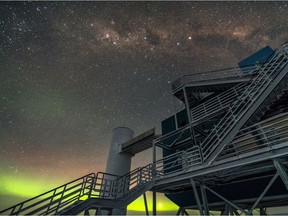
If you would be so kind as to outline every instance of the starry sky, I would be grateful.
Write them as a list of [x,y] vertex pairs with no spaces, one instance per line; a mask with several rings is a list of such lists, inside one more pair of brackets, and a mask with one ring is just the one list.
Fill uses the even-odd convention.
[[[132,127],[136,135],[153,127],[160,133],[160,122],[173,113],[175,108],[172,95],[171,83],[182,75],[202,72],[224,68],[235,67],[239,61],[266,45],[276,48],[288,39],[288,2],[187,2],[80,2],[30,2],[0,2],[0,209],[4,208],[91,172],[104,171],[113,128],[120,126]],[[133,167],[145,165],[151,161],[151,150],[133,158]]]

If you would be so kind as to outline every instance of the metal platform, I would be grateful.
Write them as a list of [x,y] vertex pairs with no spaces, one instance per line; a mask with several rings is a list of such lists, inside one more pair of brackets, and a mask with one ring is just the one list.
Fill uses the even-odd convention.
[[122,144],[121,153],[127,154],[133,156],[136,154],[146,150],[152,147],[153,145],[153,140],[157,138],[160,135],[155,135],[155,128],[153,128],[149,130],[126,142]]

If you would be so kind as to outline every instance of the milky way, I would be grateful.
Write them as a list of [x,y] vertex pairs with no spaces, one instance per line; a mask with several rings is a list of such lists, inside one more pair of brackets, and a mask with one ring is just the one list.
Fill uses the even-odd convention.
[[[236,66],[238,62],[250,54],[267,45],[275,48],[288,40],[288,2],[282,2],[0,2],[0,69],[1,73],[0,86],[0,162],[0,189],[1,209],[75,178],[90,172],[104,171],[110,142],[112,129],[118,126],[126,126],[132,128],[136,135],[153,127],[160,133],[160,122],[174,112],[174,105],[171,90],[171,82],[183,75]],[[133,160],[133,167],[148,164],[151,159],[149,152],[138,156],[141,160]],[[27,190],[23,191],[22,184]]]

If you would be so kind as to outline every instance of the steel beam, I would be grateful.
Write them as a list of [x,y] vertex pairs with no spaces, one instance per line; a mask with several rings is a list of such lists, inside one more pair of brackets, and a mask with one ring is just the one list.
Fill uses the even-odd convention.
[[[192,119],[193,121],[190,108],[189,103],[188,97],[186,92],[186,88],[184,86],[183,88],[184,97],[185,101],[185,105],[187,113],[189,123],[191,131],[192,133],[192,131],[194,132],[192,125]],[[192,135],[194,135],[193,132]],[[193,136],[192,138],[194,138]]]
[[229,205],[235,208],[235,209],[239,209],[242,213],[246,214],[249,213],[240,207],[236,205],[224,197],[213,190],[206,186],[203,187],[208,190],[212,193],[217,196],[224,201]]
[[89,211],[87,208],[84,212],[84,216],[90,216]]
[[275,168],[276,166],[277,171],[281,178],[287,190],[288,190],[288,177],[287,172],[283,166],[284,165],[280,164],[279,160],[275,159],[273,160],[274,164]]
[[205,215],[203,211],[199,197],[195,183],[195,182],[191,177],[190,181],[193,189],[195,199],[200,213],[200,215]]
[[146,194],[144,191],[143,195],[145,208],[146,214],[148,216],[149,216],[148,206],[147,203]]
[[260,208],[260,214],[261,216],[264,215],[262,216],[267,215],[267,213],[265,209],[264,208]]
[[102,212],[101,207],[98,207],[96,211],[95,215],[102,215]]
[[231,206],[227,203],[226,202],[225,207],[224,214],[222,215],[226,216],[230,214]]
[[179,181],[205,175],[219,171],[223,170],[251,164],[260,162],[267,161],[270,159],[287,156],[288,154],[288,148],[287,146],[288,142],[284,142],[279,148],[280,149],[274,148],[278,146],[274,146],[274,147],[273,151],[269,150],[263,151],[263,152],[256,155],[250,155],[246,157],[239,158],[237,157],[233,158],[233,160],[228,160],[224,162],[226,163],[222,162],[214,163],[214,166],[196,166],[191,168],[194,168],[190,170],[185,173],[181,174],[175,174],[175,175],[170,177],[170,178],[159,179],[159,180],[155,182],[155,186],[159,186],[165,184],[171,183],[172,182]]
[[[153,164],[152,167],[153,165],[152,170],[153,168],[152,175],[152,179],[155,179],[156,173],[156,168],[155,164],[156,160],[156,146],[154,142],[153,143],[153,157],[152,155],[153,159],[152,157]],[[156,208],[156,192],[154,189],[152,192],[152,215],[155,216],[157,211]]]
[[177,216],[181,214],[182,208],[183,207],[179,207],[179,208],[176,214]]
[[189,216],[189,215],[185,208],[183,208],[183,215],[188,215]]
[[[191,139],[193,144],[197,144],[195,142],[195,132],[193,126],[193,117],[192,119],[191,111],[189,106],[189,102],[186,91],[186,87],[183,87],[183,91],[185,100],[186,109],[189,123],[191,135]],[[202,150],[199,144],[198,143],[199,149],[199,150],[201,162],[203,165],[203,155]]]
[[204,206],[204,211],[205,215],[209,215],[208,216],[210,215],[209,212],[208,202],[206,192],[204,186],[204,185],[203,181],[200,185],[201,194],[202,198],[203,208]]
[[153,201],[152,205],[153,209],[153,216],[156,216],[157,215],[156,202],[156,192],[157,191],[153,190],[152,195]]
[[[234,215],[239,216],[240,216],[240,215],[237,210],[238,209],[234,209],[233,212]],[[261,214],[260,213],[260,215],[261,215]]]

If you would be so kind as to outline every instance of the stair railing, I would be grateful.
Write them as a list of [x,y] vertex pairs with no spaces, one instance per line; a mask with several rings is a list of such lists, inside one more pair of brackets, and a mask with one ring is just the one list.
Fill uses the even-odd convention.
[[249,76],[255,69],[255,65],[251,65],[244,68],[238,68],[240,67],[234,68],[224,69],[213,71],[209,71],[207,72],[188,75],[185,75],[179,78],[172,83],[172,91],[175,92],[185,85],[186,84],[191,83],[195,83],[210,80],[228,79],[231,78],[245,77]]
[[210,117],[214,114],[224,110],[234,101],[236,97],[240,96],[245,88],[246,84],[247,83],[241,83],[237,85],[236,86],[229,89],[215,97],[214,97],[207,101],[203,103],[202,103],[195,107],[191,109],[191,115],[193,120],[192,124],[194,124],[202,119],[206,119]]
[[259,69],[260,71],[251,79],[250,83],[242,94],[235,103],[233,103],[227,113],[224,117],[214,128],[207,137],[202,143],[201,146],[204,158],[205,161],[218,146],[221,141],[227,136],[232,128],[236,125],[238,120],[242,117],[252,104],[261,94],[265,89],[271,82],[273,78],[271,78],[275,71],[280,71],[285,65],[287,58],[283,48],[277,50],[269,62],[269,63]]
[[44,193],[13,206],[4,210],[0,212],[0,214],[11,215],[33,215],[38,214],[36,215],[51,214],[57,214],[61,210],[75,202],[80,199],[89,197],[90,192],[92,183],[95,178],[95,173],[91,173],[84,176]]
[[276,116],[274,116],[268,119],[255,124],[244,128],[240,130],[233,140],[223,151],[219,156],[218,161],[222,160],[227,159],[234,157],[239,157],[243,155],[252,152],[254,156],[258,152],[260,152],[265,149],[269,151],[277,147],[277,145],[287,145],[288,139],[288,118],[287,113],[283,113]]
[[117,175],[102,172],[98,172],[96,176],[95,182],[93,186],[92,185],[93,189],[91,195],[91,197],[97,198],[110,199],[114,199],[115,183],[116,179],[120,177]]
[[117,178],[115,182],[116,188],[115,186],[114,197],[117,199],[122,199],[126,198],[139,190],[144,186],[149,183],[153,181],[153,175],[152,177],[153,168],[152,164],[145,165],[147,166],[137,168],[130,172],[124,175]]
[[186,150],[176,152],[157,161],[155,163],[154,168],[155,166],[154,175],[156,179],[157,179],[165,177],[170,175],[173,174],[181,172],[186,172],[190,167],[194,166],[201,165],[201,157],[200,153],[199,148],[198,146],[192,146]]

